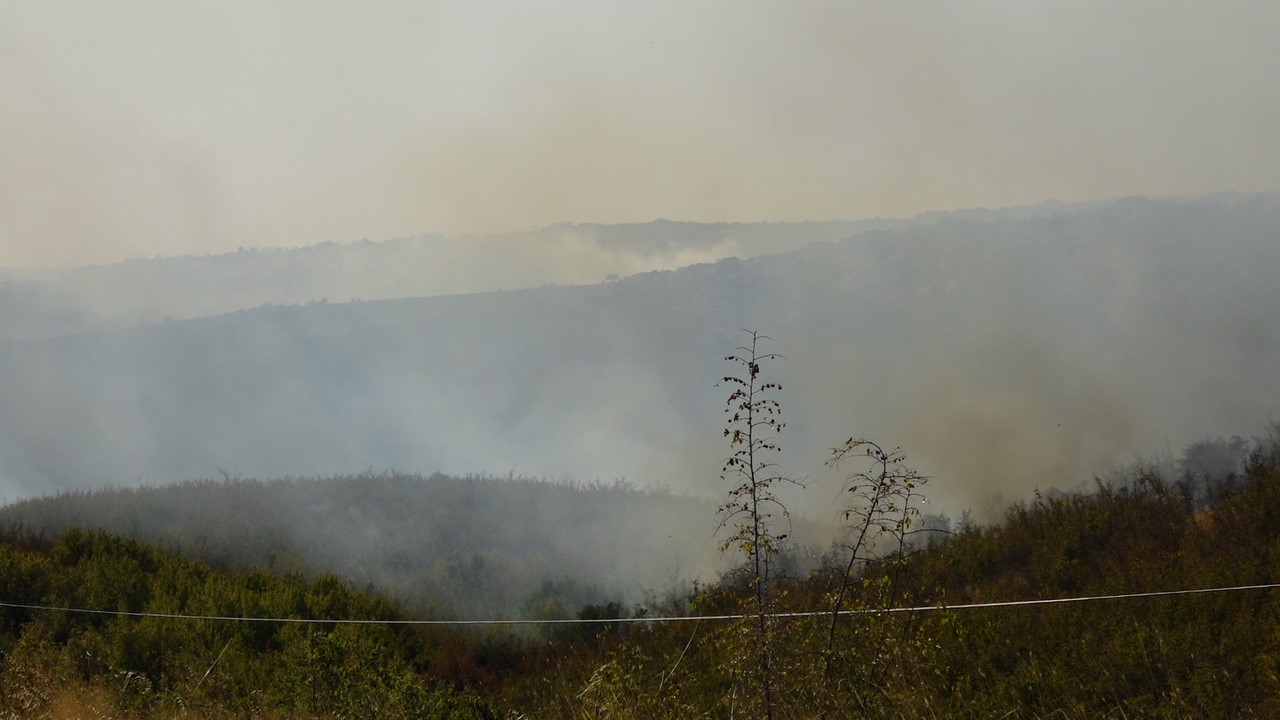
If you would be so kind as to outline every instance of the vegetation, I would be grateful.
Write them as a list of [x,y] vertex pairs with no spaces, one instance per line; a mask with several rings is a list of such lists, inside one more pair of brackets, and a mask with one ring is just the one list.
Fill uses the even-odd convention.
[[[1280,592],[1265,590],[1131,598],[1076,603],[884,613],[886,607],[925,607],[1274,583],[1280,568],[1280,455],[1273,440],[1254,443],[1242,466],[1217,477],[1185,465],[1180,476],[1140,469],[1088,492],[1043,494],[1009,508],[1000,524],[962,527],[949,539],[913,543],[905,534],[849,566],[850,542],[832,551],[822,568],[776,586],[771,691],[775,717],[939,718],[944,717],[1274,717],[1280,707]],[[756,620],[617,623],[617,617],[732,615],[751,603],[755,588],[727,575],[724,581],[625,607],[615,602],[589,603],[576,614],[595,623],[524,633],[394,625],[298,624],[72,613],[18,606],[71,607],[123,612],[210,616],[390,620],[407,617],[395,603],[374,594],[356,592],[334,575],[305,577],[260,569],[229,572],[111,534],[70,529],[55,541],[10,536],[0,552],[0,717],[383,717],[662,718],[762,716],[762,700],[751,689],[760,668],[740,661]],[[1210,457],[1214,448],[1234,453],[1228,441],[1203,443],[1185,459]],[[846,611],[832,632],[830,609],[842,584]]]
[[861,612],[891,608],[898,602],[901,575],[908,553],[908,537],[920,513],[919,503],[924,497],[916,490],[928,481],[905,465],[906,457],[900,450],[885,450],[876,442],[849,438],[832,452],[826,464],[836,468],[851,462],[865,461],[866,465],[847,476],[843,490],[850,500],[843,516],[848,526],[848,539],[842,546],[847,558],[832,601],[826,642],[823,651],[823,677],[831,679],[834,667],[842,661],[835,642],[837,630],[851,594],[851,582],[857,580],[854,570],[875,562],[882,566],[874,578],[887,583],[886,592],[878,593],[879,607],[865,605],[869,593],[861,593],[856,611]]
[[[711,585],[677,588],[631,608],[565,576],[547,576],[522,598],[519,614],[539,622],[574,617],[582,623],[481,629],[409,623],[401,605],[374,590],[353,591],[350,574],[304,573],[272,553],[265,567],[225,562],[217,566],[100,530],[67,528],[53,541],[43,531],[66,499],[43,506],[46,520],[35,532],[15,520],[0,552],[0,717],[358,717],[531,718],[848,717],[882,718],[1106,716],[1273,717],[1280,712],[1280,540],[1280,424],[1264,440],[1208,440],[1190,446],[1175,467],[1142,467],[1086,492],[1041,494],[1009,508],[1001,524],[948,531],[945,517],[918,528],[924,478],[909,467],[902,451],[852,437],[833,450],[828,464],[844,472],[846,532],[816,569],[802,568],[789,541],[789,513],[775,490],[789,480],[777,463],[782,411],[761,364],[778,357],[759,348],[764,336],[754,334],[727,359],[742,369],[726,377],[729,451],[721,476],[730,486],[719,510],[723,543],[742,563]],[[378,497],[403,507],[415,487],[456,481],[367,474],[334,486],[326,508],[363,519],[352,530],[386,531],[354,498]],[[497,571],[497,582],[512,584],[516,564],[492,566],[475,553],[469,563],[448,564],[444,585],[482,595],[476,576]],[[244,518],[229,531],[283,527],[244,503],[243,487],[266,487],[227,478],[224,483],[184,487],[238,499]],[[617,484],[573,489],[577,496],[666,497]],[[526,501],[502,516],[507,524],[547,521]],[[419,601],[414,615],[439,617],[440,610]],[[458,548],[458,538],[434,537],[435,546]],[[457,527],[460,518],[436,515],[437,522]]]
[[[776,717],[940,718],[945,717],[1274,717],[1280,708],[1280,593],[1270,590],[1128,598],[1060,604],[880,613],[891,596],[898,607],[926,607],[1275,583],[1280,562],[1280,468],[1274,446],[1259,445],[1241,473],[1212,482],[1200,507],[1187,500],[1195,480],[1188,475],[1174,482],[1140,470],[1123,482],[1100,483],[1095,492],[1043,496],[1010,507],[1002,523],[988,528],[966,527],[952,538],[862,564],[853,584],[851,607],[870,611],[842,616],[835,638],[836,663],[823,663],[829,628],[825,606],[849,565],[840,558],[789,587],[783,610],[811,615],[778,618],[788,642],[772,667]],[[516,705],[541,709],[528,717],[698,717],[763,716],[762,708],[740,692],[733,652],[745,621],[652,625],[598,646],[576,645],[556,670],[521,682]],[[729,609],[747,590],[721,584],[666,609],[708,615]]]
[[[207,565],[100,532],[69,530],[54,544],[41,548],[0,545],[0,590],[8,604],[0,618],[0,717],[109,716],[153,717],[272,716],[496,718],[485,702],[454,690],[441,679],[447,639],[401,625],[224,621],[209,617],[389,621],[405,619],[395,604],[376,596],[354,592],[335,576],[325,575],[308,582],[296,575],[279,576],[261,570],[237,573],[216,572]],[[107,614],[40,610],[32,605],[99,610]],[[144,613],[203,616],[199,620],[111,613]]]
[[789,481],[772,458],[780,452],[779,437],[786,425],[781,418],[781,406],[771,393],[781,389],[779,384],[762,379],[762,363],[780,358],[778,354],[761,352],[760,342],[770,339],[754,331],[748,331],[750,344],[742,346],[724,360],[740,365],[740,374],[725,376],[722,381],[731,388],[724,411],[731,414],[722,434],[729,439],[732,451],[724,462],[721,477],[731,485],[726,501],[719,508],[721,530],[728,530],[730,535],[721,543],[721,551],[734,550],[746,561],[738,573],[744,575],[750,598],[748,604],[754,625],[746,653],[740,653],[748,667],[756,667],[753,677],[760,688],[763,714],[772,720],[774,714],[774,695],[772,687],[775,602],[777,598],[772,568],[788,535],[779,527],[782,520],[789,524],[790,514],[777,496],[776,486]]
[[[618,599],[639,600],[644,589],[662,588],[696,573],[714,574],[722,564],[707,539],[716,504],[654,488],[640,488],[623,481],[575,485],[515,477],[463,477],[367,473],[319,478],[288,478],[266,481],[233,477],[165,486],[72,492],[17,503],[0,509],[0,531],[55,538],[68,528],[79,526],[130,537],[229,569],[258,567],[283,572],[334,572],[359,587],[372,585],[403,603],[414,614],[449,612],[463,618],[524,617],[535,608],[543,618],[569,617],[578,606]],[[818,534],[802,524],[798,529],[815,539]]]

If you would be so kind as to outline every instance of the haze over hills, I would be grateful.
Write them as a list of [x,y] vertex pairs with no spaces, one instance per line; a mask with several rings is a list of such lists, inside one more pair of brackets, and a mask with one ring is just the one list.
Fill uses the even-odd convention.
[[[335,573],[356,587],[373,586],[421,614],[440,613],[471,618],[529,616],[559,617],[589,603],[611,601],[640,602],[648,594],[684,590],[692,579],[712,580],[728,566],[713,539],[716,502],[618,483],[572,486],[516,477],[494,478],[365,474],[266,481],[234,478],[143,488],[114,488],[40,498],[0,507],[0,531],[18,537],[56,538],[71,527],[99,529],[175,550],[223,568],[264,567],[278,572]],[[811,524],[795,523],[794,538],[825,547],[831,538],[818,535]]]
[[[1273,275],[1280,262],[1280,203],[1274,195],[1172,200],[1124,199],[1108,203],[943,215],[833,239],[846,225],[761,226],[746,247],[784,252],[642,273],[615,282],[388,300],[318,303],[259,307],[207,317],[49,337],[10,337],[0,345],[0,487],[10,500],[63,490],[216,476],[221,471],[255,477],[373,471],[521,474],[587,481],[621,479],[717,497],[724,356],[742,341],[741,327],[761,330],[788,359],[773,366],[788,424],[784,465],[815,483],[800,503],[828,507],[835,491],[820,467],[827,448],[852,434],[903,446],[919,469],[936,477],[933,492],[940,509],[984,508],[994,496],[1021,497],[1037,487],[1076,487],[1107,466],[1207,436],[1253,432],[1280,406],[1280,391],[1267,381],[1280,359],[1280,292]],[[721,230],[671,223],[598,229],[594,247],[642,247],[629,253],[663,260],[716,255]],[[169,266],[212,267],[227,257],[138,262],[143,276]],[[355,259],[364,246],[277,252],[281,262],[313,252]],[[298,283],[297,303],[328,281],[319,273]],[[224,307],[249,285],[227,281]],[[217,297],[215,282],[195,296]],[[657,230],[641,243],[625,237]]]
[[399,237],[382,242],[327,243],[293,248],[243,249],[231,254],[145,258],[114,264],[64,268],[0,270],[0,338],[36,338],[220,314],[263,305],[419,297],[533,288],[558,284],[591,284],[648,271],[670,269],[732,257],[747,258],[795,250],[814,242],[842,240],[870,230],[897,229],[932,224],[946,217],[978,218],[1051,216],[1086,208],[1049,202],[1025,208],[925,214],[914,218],[788,223],[700,223],[657,220],[646,223],[611,225],[563,223],[530,232],[489,235]]
[[294,248],[249,249],[230,254],[139,259],[116,264],[44,270],[0,269],[0,292],[5,295],[7,309],[0,313],[0,337],[35,337],[214,315],[262,305],[432,296],[519,289],[558,284],[588,284],[646,271],[669,269],[730,256],[749,257],[792,250],[817,241],[842,239],[862,231],[910,222],[882,220],[793,223],[694,223],[661,220],[629,225],[560,224],[532,232],[482,236],[426,236],[397,238],[383,242],[328,243]]
[[[1280,282],[1280,2],[1212,3],[601,3],[595,2],[141,3],[0,3],[0,531],[0,717],[228,718],[769,717],[1280,717],[1280,596],[1271,588],[1280,567]],[[519,629],[377,626],[403,611],[345,586],[366,583],[413,603],[412,616],[579,616],[580,624],[521,623]],[[737,471],[781,411],[778,497],[796,523],[785,530],[762,520],[758,481]],[[735,415],[735,352],[763,337],[766,422]],[[927,548],[910,546],[948,519],[963,532]],[[779,534],[805,542],[800,556],[771,552]]]

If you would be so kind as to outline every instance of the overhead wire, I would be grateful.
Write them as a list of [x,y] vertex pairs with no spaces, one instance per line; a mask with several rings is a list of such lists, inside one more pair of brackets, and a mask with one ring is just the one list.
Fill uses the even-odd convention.
[[[200,621],[305,624],[363,625],[484,626],[563,625],[626,623],[656,623],[739,620],[757,616],[749,613],[729,614],[672,616],[643,616],[619,618],[509,619],[338,619],[212,615],[148,612],[79,608],[5,602],[0,601],[0,607],[26,610],[126,617]],[[768,613],[768,617],[782,619],[817,617],[914,613],[1036,606],[1076,603],[1276,589],[1280,588],[1280,583],[1111,594],[1038,599],[855,609],[832,611],[812,611]]]

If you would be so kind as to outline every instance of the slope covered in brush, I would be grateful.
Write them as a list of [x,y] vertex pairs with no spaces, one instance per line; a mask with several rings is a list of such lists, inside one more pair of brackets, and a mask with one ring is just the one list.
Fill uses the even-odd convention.
[[[786,588],[777,599],[784,615],[768,619],[779,643],[771,663],[774,717],[959,718],[1018,717],[1275,717],[1280,688],[1280,572],[1280,459],[1273,446],[1255,453],[1241,473],[1212,483],[1200,502],[1194,480],[1137,472],[1126,482],[1014,504],[998,524],[965,529],[949,540],[861,567],[849,609],[833,626],[829,614],[844,565],[835,563]],[[744,619],[654,625],[598,645],[578,645],[550,679],[540,674],[511,691],[512,703],[540,719],[571,714],[629,718],[723,717],[731,713],[765,716],[754,655],[755,622],[748,588],[712,587],[686,601],[685,613],[716,616],[745,611]]]
[[589,602],[641,598],[643,592],[659,591],[698,577],[713,578],[722,564],[711,538],[714,528],[714,502],[620,483],[574,486],[526,479],[365,474],[305,479],[204,481],[167,486],[76,492],[24,501],[0,509],[0,527],[16,535],[56,536],[69,527],[97,528],[167,547],[220,566],[335,573],[359,586],[371,584],[420,610],[428,608],[474,618],[568,613]]
[[[956,536],[858,566],[845,614],[831,624],[831,598],[845,567],[837,553],[830,564],[781,585],[768,621],[778,645],[771,665],[775,718],[1091,717],[1272,717],[1280,689],[1280,593],[1271,587],[1280,571],[1280,458],[1273,438],[1254,444],[1245,465],[1226,475],[1160,475],[1145,469],[1087,492],[1058,493],[1015,504],[993,526],[960,528]],[[522,717],[680,718],[762,714],[754,662],[750,586],[737,582],[699,586],[629,608],[617,603],[589,604],[566,615],[607,621],[588,625],[543,627],[522,632],[328,624],[325,619],[399,620],[405,617],[395,605],[375,595],[356,593],[335,576],[280,575],[265,569],[227,572],[115,536],[72,529],[56,540],[32,538],[0,545],[0,596],[8,603],[167,615],[143,617],[58,612],[11,605],[0,611],[0,710],[20,715],[59,712],[137,717],[308,716],[483,718],[518,712]],[[183,619],[171,615],[293,618],[322,621],[298,625]],[[629,624],[606,622],[626,614],[650,620]],[[714,616],[666,623],[666,616]]]
[[[108,534],[71,530],[39,551],[0,543],[0,596],[9,604],[97,610],[97,614],[10,607],[0,609],[0,713],[7,717],[241,717],[250,716],[441,717],[461,720],[497,717],[481,702],[454,692],[431,679],[431,664],[440,658],[441,638],[408,626],[383,623],[406,618],[396,605],[379,596],[355,592],[331,574],[308,581],[296,575],[280,576],[263,571],[219,572],[206,565]],[[273,621],[225,621],[176,618],[172,615],[267,618]],[[363,621],[359,624],[286,622],[291,619]]]

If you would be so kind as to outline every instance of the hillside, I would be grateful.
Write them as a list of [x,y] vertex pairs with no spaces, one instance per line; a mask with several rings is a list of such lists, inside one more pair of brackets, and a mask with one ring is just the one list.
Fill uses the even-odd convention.
[[[638,606],[599,602],[566,612],[591,624],[530,629],[403,627],[401,609],[375,594],[357,593],[331,574],[311,579],[260,570],[229,572],[113,536],[73,529],[59,538],[0,543],[0,633],[0,711],[14,716],[213,717],[510,717],[685,718],[765,715],[761,680],[770,678],[774,718],[847,717],[914,719],[945,717],[1275,717],[1280,686],[1280,596],[1275,587],[1280,559],[1280,454],[1274,433],[1250,445],[1244,467],[1225,476],[1163,476],[1141,468],[1086,492],[1061,493],[1011,505],[995,525],[962,527],[954,537],[855,565],[853,589],[839,606],[851,612],[832,621],[833,598],[846,570],[839,555],[806,576],[770,580],[771,606],[767,617],[769,663],[762,668],[748,587],[732,581],[654,597]],[[279,619],[271,622],[173,618],[177,614]],[[949,609],[884,613],[885,608],[945,606]],[[97,614],[43,610],[28,605],[97,610]],[[703,617],[695,622],[662,622],[664,617]],[[148,617],[118,616],[112,612],[161,614]],[[646,619],[622,625],[614,618]]]
[[[719,587],[689,599],[689,614],[748,613],[743,620],[660,625],[564,651],[554,672],[532,676],[513,693],[515,707],[536,708],[528,717],[656,718],[766,716],[762,677],[769,675],[773,717],[958,718],[1023,717],[1275,717],[1280,686],[1279,593],[1280,458],[1274,439],[1256,448],[1244,472],[1213,484],[1206,504],[1195,510],[1192,482],[1135,470],[1123,483],[1102,483],[1090,490],[1014,504],[994,526],[966,528],[949,541],[864,566],[843,608],[854,611],[833,623],[830,614],[844,568],[836,564],[816,571],[807,580],[778,588],[778,611],[816,614],[777,619],[768,629],[769,650],[762,652],[748,599]],[[954,609],[883,613],[884,609],[945,605]],[[1250,588],[1220,592],[1180,593],[1213,588]],[[758,662],[763,652],[771,654],[763,670]],[[1006,601],[1013,605],[965,607]],[[1054,599],[1097,598],[1063,603]]]
[[662,220],[627,224],[562,223],[534,231],[496,235],[433,235],[245,250],[219,255],[138,258],[116,264],[44,269],[0,268],[0,338],[40,338],[223,314],[263,306],[469,294],[562,285],[596,284],[643,272],[671,269],[731,257],[746,258],[789,252],[814,243],[843,240],[865,232],[927,226],[951,218],[988,221],[996,217],[1029,219],[1081,212],[1089,207],[1049,202],[1022,208],[929,213],[913,218],[810,222],[703,223]]
[[[7,717],[321,717],[432,717],[474,720],[497,717],[483,702],[451,690],[436,679],[449,673],[441,634],[396,624],[406,617],[394,603],[376,595],[356,592],[330,574],[307,581],[296,575],[275,575],[264,571],[226,572],[116,536],[73,530],[39,549],[0,543],[0,591],[6,603],[97,609],[98,613],[53,613],[24,606],[0,609],[0,715]],[[173,614],[276,619],[268,623],[173,619]],[[151,613],[171,616],[139,618],[114,613]],[[348,621],[299,623],[295,619]]]
[[0,315],[0,337],[40,337],[222,314],[264,305],[434,296],[525,289],[560,284],[592,284],[632,274],[718,260],[727,256],[750,257],[789,251],[817,242],[842,239],[867,230],[927,222],[921,221],[839,221],[792,223],[699,223],[659,220],[647,223],[608,225],[563,223],[532,232],[477,236],[419,236],[284,248],[251,249],[223,255],[140,258],[116,264],[40,270],[0,269],[0,295],[8,305]]
[[[725,565],[715,549],[715,502],[617,483],[577,487],[519,478],[494,479],[365,474],[305,479],[203,481],[168,486],[76,492],[25,501],[0,508],[0,528],[14,535],[56,537],[71,526],[99,529],[172,549],[220,567],[334,573],[359,587],[373,585],[417,610],[471,618],[567,613],[589,602],[639,601],[645,594],[683,586],[695,579],[713,579]],[[797,523],[797,537],[826,544],[830,539],[804,523]]]
[[1280,362],[1280,286],[1271,280],[1280,262],[1280,201],[1263,197],[1190,200],[1128,199],[1055,214],[947,216],[909,228],[875,231],[786,253],[645,273],[604,284],[395,300],[263,307],[207,318],[53,338],[0,342],[0,492],[11,500],[65,490],[233,475],[273,477],[399,469],[456,474],[524,474],[585,482],[618,479],[714,497],[719,460],[722,356],[741,341],[740,327],[759,329],[788,360],[776,370],[792,432],[786,446],[787,471],[820,481],[827,447],[851,433],[909,447],[923,472],[948,480],[935,491],[939,508],[993,517],[1006,500],[1027,496],[1036,487],[1070,488],[1113,464],[1207,436],[1236,434],[1262,423],[1280,404],[1275,386],[1258,381]]

